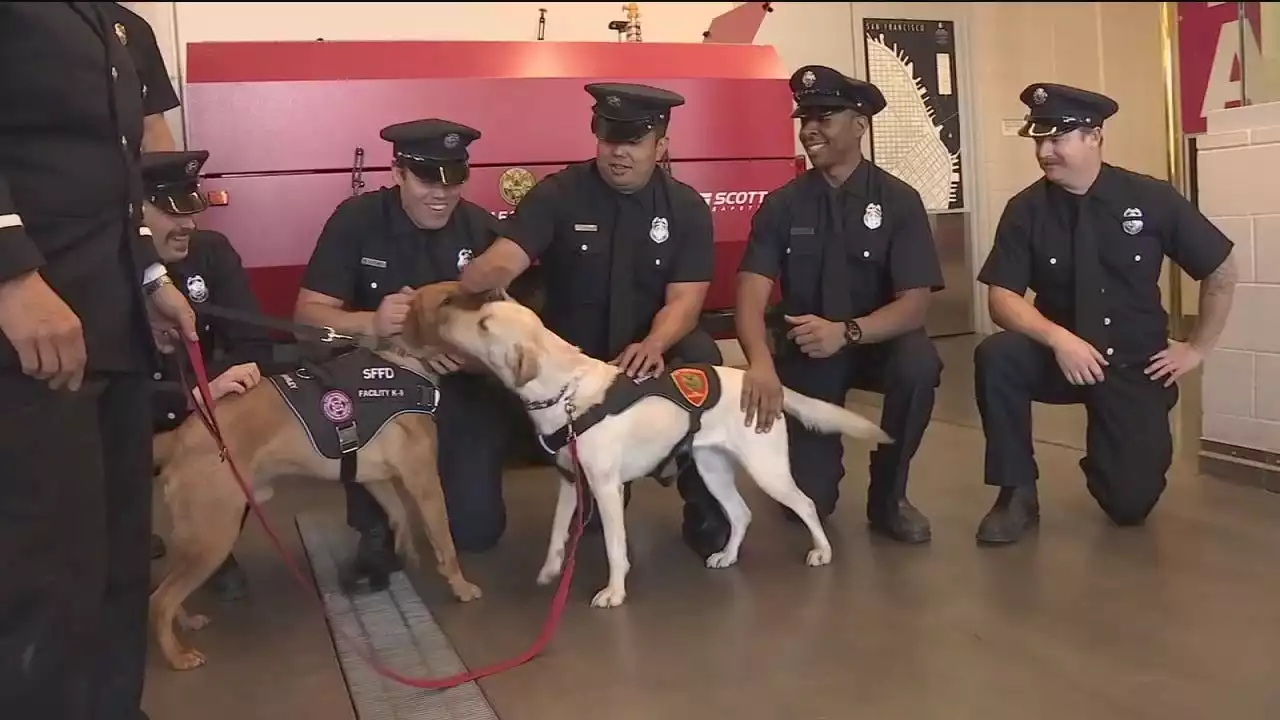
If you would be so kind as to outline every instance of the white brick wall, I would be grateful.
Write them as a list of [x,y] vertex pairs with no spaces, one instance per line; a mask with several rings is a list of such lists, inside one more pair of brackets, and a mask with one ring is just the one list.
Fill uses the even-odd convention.
[[1241,280],[1231,315],[1217,350],[1206,360],[1203,387],[1203,437],[1209,440],[1280,453],[1280,182],[1276,182],[1280,160],[1280,102],[1214,112],[1209,117],[1207,135],[1201,140],[1198,158],[1200,209],[1234,241]]

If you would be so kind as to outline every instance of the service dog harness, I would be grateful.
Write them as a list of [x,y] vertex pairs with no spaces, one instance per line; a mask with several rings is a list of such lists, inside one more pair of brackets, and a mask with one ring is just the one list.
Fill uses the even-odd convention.
[[327,458],[341,460],[340,480],[353,483],[356,475],[358,451],[372,440],[395,418],[405,413],[435,415],[440,403],[440,391],[436,379],[385,360],[365,348],[355,348],[320,363],[305,362],[293,372],[270,377],[270,381],[302,425],[316,452]]
[[[555,398],[528,404],[530,410],[544,409],[565,403],[571,422],[550,435],[539,435],[539,442],[548,453],[554,455],[567,446],[571,438],[579,436],[608,417],[621,413],[645,398],[656,397],[667,399],[685,411],[690,419],[689,430],[654,469],[661,470],[677,458],[686,454],[690,448],[693,438],[701,428],[701,419],[704,412],[718,403],[721,396],[720,379],[713,366],[705,364],[683,364],[665,369],[661,374],[645,378],[631,378],[621,372],[607,390],[602,401],[576,417],[572,403],[573,383],[566,384]],[[666,486],[671,482],[660,480]]]

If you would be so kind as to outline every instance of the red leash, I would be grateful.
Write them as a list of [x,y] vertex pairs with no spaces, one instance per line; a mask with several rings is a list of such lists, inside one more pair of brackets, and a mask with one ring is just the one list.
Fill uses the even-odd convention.
[[[576,439],[571,436],[568,446],[577,480],[578,500],[565,555],[561,578],[540,634],[528,649],[516,657],[473,671],[468,671],[444,678],[417,678],[405,676],[384,666],[349,635],[338,628],[366,662],[380,675],[404,685],[424,689],[446,689],[500,673],[526,663],[543,652],[554,636],[566,606],[575,566],[576,551],[583,529],[583,476],[577,454]],[[294,560],[263,514],[224,441],[214,414],[215,405],[209,386],[209,381],[198,342],[187,340],[185,346],[192,365],[203,404],[196,409],[206,427],[219,446],[223,461],[228,463],[250,506],[277,551],[302,587],[315,592],[313,596],[323,609],[324,602],[318,590]]]

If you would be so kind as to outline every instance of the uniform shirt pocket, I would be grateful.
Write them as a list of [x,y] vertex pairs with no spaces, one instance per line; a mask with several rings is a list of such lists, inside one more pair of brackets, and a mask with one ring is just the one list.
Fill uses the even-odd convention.
[[610,278],[609,247],[609,237],[600,231],[596,225],[579,223],[574,225],[568,235],[569,241],[564,251],[570,277],[574,278],[567,290],[569,296],[575,304],[603,304],[608,302]]

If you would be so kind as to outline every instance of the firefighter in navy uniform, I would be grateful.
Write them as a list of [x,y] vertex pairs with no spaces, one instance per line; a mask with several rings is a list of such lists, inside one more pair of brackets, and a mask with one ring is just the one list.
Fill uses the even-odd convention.
[[[460,197],[470,173],[468,146],[480,137],[480,131],[444,120],[430,119],[398,124],[382,129],[381,137],[393,145],[395,185],[344,200],[326,223],[304,276],[294,317],[301,323],[384,337],[401,332],[412,288],[457,279],[463,267],[490,246],[498,234],[496,218],[479,206]],[[459,359],[441,353],[427,364],[441,375],[441,407],[438,412],[440,473],[454,540],[459,551],[484,551],[496,544],[505,530],[506,518],[501,481],[513,405],[508,393],[491,377],[464,369]],[[399,569],[385,512],[362,485],[347,483],[348,523],[361,533],[357,569],[379,587],[379,577]]]
[[[237,393],[249,390],[264,375],[293,368],[273,366],[274,347],[270,334],[257,325],[210,316],[200,316],[201,307],[211,305],[255,316],[262,314],[237,251],[222,233],[197,229],[196,218],[208,205],[199,190],[199,173],[209,155],[207,151],[144,152],[141,167],[146,198],[142,215],[158,253],[176,284],[197,312],[201,351],[211,382],[211,389],[234,388]],[[181,425],[191,412],[191,388],[182,387],[183,375],[175,364],[186,359],[174,357],[154,377],[158,381],[153,396],[154,430],[158,433],[170,431]],[[247,579],[233,556],[229,556],[207,583],[221,600],[238,600],[247,594]],[[152,535],[153,559],[164,555],[164,545],[158,536]]]
[[153,29],[145,19],[119,2],[101,3],[103,15],[110,22],[117,37],[129,53],[141,85],[144,125],[142,144],[143,152],[176,150],[176,143],[164,114],[180,106],[180,102],[168,72]]
[[[986,437],[985,481],[1001,489],[994,505],[978,527],[977,538],[981,543],[1012,543],[1038,522],[1037,467],[1033,454],[1031,403],[1084,404],[1087,410],[1086,456],[1080,461],[1088,489],[1104,512],[1118,525],[1141,525],[1162,496],[1173,447],[1168,417],[1178,398],[1177,378],[1196,367],[1215,344],[1227,320],[1235,281],[1231,241],[1167,182],[1107,164],[1101,156],[1103,122],[1120,109],[1114,100],[1086,90],[1051,84],[1028,85],[1019,98],[1030,109],[1020,135],[1035,139],[1037,158],[1045,176],[1010,199],[998,223],[993,246],[978,277],[989,289],[989,308],[993,321],[1005,330],[984,339],[975,352],[976,395]],[[1166,255],[1200,283],[1200,319],[1188,343],[1169,341],[1159,285],[1162,262]],[[1035,292],[1034,304],[1023,298],[1028,288]]]
[[[547,273],[544,319],[547,327],[591,356],[616,363],[630,376],[660,372],[666,363],[721,363],[721,356],[711,336],[697,326],[713,270],[713,232],[711,212],[699,193],[657,166],[667,150],[671,110],[685,102],[677,93],[641,85],[601,83],[585,86],[595,100],[591,124],[598,143],[596,159],[573,164],[533,185],[507,222],[506,236],[468,267],[460,279],[467,290],[479,293],[508,285],[538,259]],[[682,534],[687,544],[704,558],[722,549],[728,540],[728,520],[691,463],[682,459],[677,484],[685,503]],[[598,527],[598,513],[591,512],[592,526]]]
[[[932,293],[944,285],[928,217],[918,191],[862,157],[861,144],[872,117],[887,105],[877,87],[822,66],[803,66],[790,79],[800,124],[799,137],[814,167],[767,197],[753,219],[752,231],[740,267],[736,319],[739,337],[750,365],[742,399],[744,408],[762,431],[781,416],[781,386],[843,406],[850,386],[885,394],[881,426],[895,442],[872,451],[866,513],[872,530],[902,542],[919,543],[931,539],[930,522],[906,498],[909,466],[930,420],[942,361],[924,328]],[[842,438],[815,433],[787,417],[792,469],[799,486],[813,499],[821,517],[834,512],[844,471]],[[781,307],[768,314],[766,308],[774,281],[781,285]]]
[[111,720],[140,720],[146,654],[152,488],[149,394],[156,349],[176,351],[172,329],[188,340],[195,338],[195,319],[184,297],[174,286],[141,227],[142,196],[139,151],[143,119],[140,88],[130,58],[101,12],[103,3],[0,3],[0,160],[0,469],[0,687],[0,703],[6,717]]

